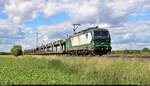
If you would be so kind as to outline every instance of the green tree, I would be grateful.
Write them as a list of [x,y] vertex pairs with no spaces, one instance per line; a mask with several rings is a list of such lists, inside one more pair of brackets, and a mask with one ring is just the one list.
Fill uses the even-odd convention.
[[140,54],[141,53],[140,50],[136,50],[135,49],[134,54]]
[[146,48],[146,47],[141,50],[144,52],[148,52],[149,50],[149,48]]
[[22,54],[22,49],[21,45],[14,45],[12,49],[11,50],[11,54],[15,56],[23,55]]
[[129,50],[124,50],[123,53],[126,54],[131,54],[131,51]]

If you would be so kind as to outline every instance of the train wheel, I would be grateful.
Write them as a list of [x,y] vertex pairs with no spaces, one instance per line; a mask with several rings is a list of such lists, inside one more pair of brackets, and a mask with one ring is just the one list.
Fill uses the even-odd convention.
[[86,51],[83,51],[82,54],[82,56],[86,56]]
[[100,53],[99,52],[99,56],[102,56],[104,54]]
[[88,54],[91,56],[95,56],[96,54],[95,55],[94,51],[92,51]]

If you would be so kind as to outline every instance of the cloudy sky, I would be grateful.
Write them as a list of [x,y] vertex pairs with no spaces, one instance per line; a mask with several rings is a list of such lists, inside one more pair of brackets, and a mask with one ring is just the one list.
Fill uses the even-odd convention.
[[36,46],[36,33],[39,32],[39,41],[40,39],[39,45],[49,43],[47,42],[52,42],[58,39],[65,39],[67,36],[67,34],[71,35],[73,33],[72,28],[73,28],[72,24],[75,23],[79,23],[83,25],[77,30],[79,31],[85,29],[89,27],[97,25],[100,27],[104,27],[109,29],[111,35],[112,43],[113,50],[132,49],[141,49],[144,47],[149,47],[150,49],[150,0],[0,0],[0,52],[9,52],[12,47],[14,44],[18,44],[22,45],[23,49],[28,48],[32,48]]

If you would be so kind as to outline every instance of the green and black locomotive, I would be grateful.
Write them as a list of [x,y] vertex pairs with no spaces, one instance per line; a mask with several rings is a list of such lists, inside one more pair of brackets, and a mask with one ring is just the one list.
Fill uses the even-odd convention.
[[107,29],[95,27],[92,27],[74,34],[75,35],[73,35],[66,40],[66,51],[67,53],[73,55],[71,54],[78,55],[89,55],[87,54],[95,55],[99,55],[108,54],[106,53],[111,52],[111,40],[109,31]]
[[24,51],[24,54],[27,55],[46,55],[61,54],[78,55],[103,55],[109,53],[107,52],[111,52],[111,39],[110,34],[108,30],[104,28],[99,28],[97,25],[96,27],[92,27],[81,31],[77,33],[75,33],[71,36],[65,40],[58,40],[54,42],[50,43],[49,43],[45,45],[40,46],[34,49],[29,49]]

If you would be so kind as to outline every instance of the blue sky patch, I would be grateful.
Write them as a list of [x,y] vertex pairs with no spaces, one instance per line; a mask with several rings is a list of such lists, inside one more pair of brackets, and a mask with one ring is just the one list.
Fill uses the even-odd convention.
[[4,7],[0,6],[0,19],[7,19],[9,17],[5,14],[1,12],[4,10]]
[[56,24],[69,21],[70,19],[69,15],[66,13],[65,12],[60,12],[62,13],[58,13],[56,16],[52,16],[50,19],[50,24]]
[[144,20],[150,20],[150,10],[146,10],[148,11],[139,12],[138,11],[136,16],[129,16],[129,19],[133,21]]
[[37,18],[26,24],[26,26],[32,27],[36,27],[38,24],[38,26],[47,24],[46,18],[45,20],[43,17],[43,13],[40,13],[40,14]]
[[150,15],[145,15],[147,16],[134,16],[128,18],[133,21],[144,20],[150,20]]

